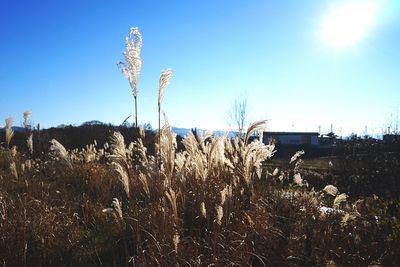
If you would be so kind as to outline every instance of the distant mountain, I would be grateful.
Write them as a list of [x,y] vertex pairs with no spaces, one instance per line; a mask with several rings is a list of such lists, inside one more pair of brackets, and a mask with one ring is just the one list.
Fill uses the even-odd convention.
[[182,137],[188,134],[189,132],[190,134],[191,129],[185,128],[172,127],[172,131],[176,134],[182,136]]
[[[12,130],[15,132],[25,132],[26,129],[23,127],[16,126],[12,126]],[[5,131],[5,128],[0,128],[1,133],[2,132]]]
[[106,125],[106,124],[100,121],[96,120],[90,120],[92,121],[88,121],[81,124],[81,126],[86,126],[101,125]]

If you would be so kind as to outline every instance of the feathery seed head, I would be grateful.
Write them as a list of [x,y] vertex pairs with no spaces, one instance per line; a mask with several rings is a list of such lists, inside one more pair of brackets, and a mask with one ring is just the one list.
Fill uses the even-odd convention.
[[336,187],[332,185],[328,185],[322,190],[325,192],[330,195],[335,196],[338,194],[338,190],[337,187]]
[[11,128],[13,123],[13,119],[14,118],[10,117],[6,119],[5,122],[6,126],[5,124],[5,128]]
[[139,180],[142,184],[143,189],[148,197],[150,197],[150,190],[148,184],[146,175],[142,174],[144,173],[139,173],[138,180],[139,178]]
[[166,69],[161,72],[161,73],[159,81],[159,87],[158,102],[159,108],[160,106],[164,95],[164,91],[166,87],[169,83],[170,79],[172,76],[172,70],[170,69]]
[[216,208],[217,217],[216,220],[217,224],[221,225],[222,224],[223,212],[223,207],[219,205],[216,205],[215,209]]
[[33,134],[30,134],[28,137],[26,143],[27,141],[27,146],[30,153],[31,155],[33,152]]
[[10,170],[13,176],[17,179],[18,179],[18,173],[17,171],[16,164],[15,162],[11,162],[10,165]]
[[125,164],[127,165],[126,150],[123,135],[119,132],[117,131],[112,134],[110,142],[111,152],[110,158],[114,161]]
[[180,236],[178,232],[175,232],[174,236],[173,237],[173,242],[175,250],[176,253],[178,250],[178,246],[180,242]]
[[125,58],[126,63],[124,62],[117,62],[117,66],[128,80],[130,84],[132,91],[133,96],[137,98],[138,91],[137,87],[139,74],[140,74],[142,63],[140,54],[142,46],[142,36],[137,27],[130,28],[129,35],[125,39],[126,50],[123,54]]
[[223,206],[227,198],[230,198],[232,195],[232,187],[228,185],[226,185],[224,189],[220,191],[221,197],[221,204],[219,205]]
[[29,119],[32,113],[31,111],[26,111],[23,113],[23,117],[24,121],[23,123],[25,128],[28,128],[29,126]]
[[342,203],[346,201],[348,196],[346,195],[348,194],[343,193],[337,196],[336,197],[334,200],[333,206],[334,208],[338,208],[340,205]]
[[129,175],[126,170],[120,163],[116,162],[112,162],[111,165],[113,168],[119,175],[118,179],[119,179],[123,186],[125,192],[128,197],[129,197],[130,192],[129,183]]
[[201,202],[200,207],[200,213],[203,218],[206,218],[207,216],[207,214],[205,204],[204,202]]
[[140,126],[139,129],[139,137],[143,139],[145,138],[145,130],[143,126]]
[[[268,121],[266,120],[262,120],[254,123],[249,126],[247,131],[246,133],[245,140],[245,144],[247,144],[250,137],[253,133],[263,131],[266,126],[266,125]],[[262,140],[261,141],[262,143]]]
[[302,150],[301,151],[297,151],[291,158],[290,162],[288,163],[290,164],[294,162],[302,156],[305,152]]
[[294,175],[293,182],[299,186],[302,186],[303,184],[303,180],[300,173],[297,173]]
[[117,198],[113,198],[113,201],[111,205],[114,209],[116,213],[119,217],[120,218],[122,219],[122,202],[120,202]]
[[54,156],[59,159],[63,162],[69,167],[72,168],[72,165],[69,153],[67,151],[64,146],[55,139],[53,139],[49,142],[51,143],[50,150],[50,151],[53,155]]
[[13,119],[10,117],[5,120],[5,134],[7,147],[9,147],[11,140],[14,134],[14,131],[12,129]]
[[17,153],[17,147],[14,145],[11,149],[11,155],[14,159],[16,157]]
[[165,194],[170,203],[174,216],[175,220],[179,217],[176,216],[178,216],[177,211],[177,207],[176,194],[172,188],[168,188],[170,189],[166,191]]
[[113,200],[111,204],[111,208],[106,208],[102,210],[103,213],[107,213],[111,214],[120,219],[124,218],[123,217],[122,208],[122,202],[120,202],[117,198],[113,198]]

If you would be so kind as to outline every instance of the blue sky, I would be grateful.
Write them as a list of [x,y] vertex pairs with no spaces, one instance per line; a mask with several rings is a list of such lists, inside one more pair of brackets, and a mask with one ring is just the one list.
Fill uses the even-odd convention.
[[[170,85],[166,88],[163,108],[171,124],[178,127],[220,129],[228,129],[226,114],[234,99],[243,94],[248,95],[250,120],[270,119],[269,129],[280,131],[317,131],[319,126],[327,132],[332,123],[336,132],[346,134],[353,132],[362,134],[367,125],[369,133],[380,133],[399,105],[400,87],[400,2],[395,0],[331,1],[302,0],[282,1],[253,0],[245,1],[220,0],[184,1],[91,1],[87,0],[49,1],[30,1],[0,0],[0,118],[14,117],[16,125],[21,124],[23,111],[32,110],[32,121],[46,127],[62,124],[79,124],[93,119],[118,124],[128,115],[133,113],[133,99],[128,82],[115,65],[123,58],[124,40],[131,26],[138,26],[143,36],[142,69],[139,79],[138,111],[139,123],[149,123],[156,126],[158,82],[161,69],[172,68],[174,72]],[[374,19],[360,37],[352,43],[344,46],[324,40],[321,33],[324,23],[330,15],[348,2],[369,2],[374,2]],[[357,21],[362,21],[357,10],[364,7],[356,5],[353,17],[344,28],[351,29]]]

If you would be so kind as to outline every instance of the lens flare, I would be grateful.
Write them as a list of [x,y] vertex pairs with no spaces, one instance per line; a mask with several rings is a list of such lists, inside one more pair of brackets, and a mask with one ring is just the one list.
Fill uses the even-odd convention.
[[335,6],[332,6],[327,14],[323,19],[320,29],[320,36],[325,45],[339,49],[355,46],[365,39],[377,22],[379,10],[379,1],[367,0],[355,0],[351,1],[344,1]]

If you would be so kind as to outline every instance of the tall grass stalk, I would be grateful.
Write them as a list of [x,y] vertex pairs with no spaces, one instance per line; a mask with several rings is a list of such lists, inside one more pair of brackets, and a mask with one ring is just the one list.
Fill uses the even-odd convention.
[[7,147],[9,147],[11,140],[14,134],[14,131],[12,129],[13,119],[10,117],[5,120],[5,135],[6,143]]
[[170,79],[172,76],[172,70],[170,69],[166,69],[161,72],[161,73],[159,81],[159,85],[158,102],[158,155],[160,155],[160,151],[161,147],[160,145],[161,141],[161,104],[164,96],[164,92],[166,87],[169,83]]
[[30,117],[32,113],[31,111],[25,111],[23,114],[24,123],[23,121],[24,128],[28,131],[31,128],[29,118],[30,120]]
[[138,126],[137,104],[138,86],[138,79],[140,72],[142,63],[140,54],[142,46],[142,36],[137,27],[132,27],[129,32],[129,35],[126,37],[125,42],[126,50],[123,54],[126,62],[118,61],[117,65],[124,75],[128,80],[131,88],[134,99],[135,128],[139,127]]

